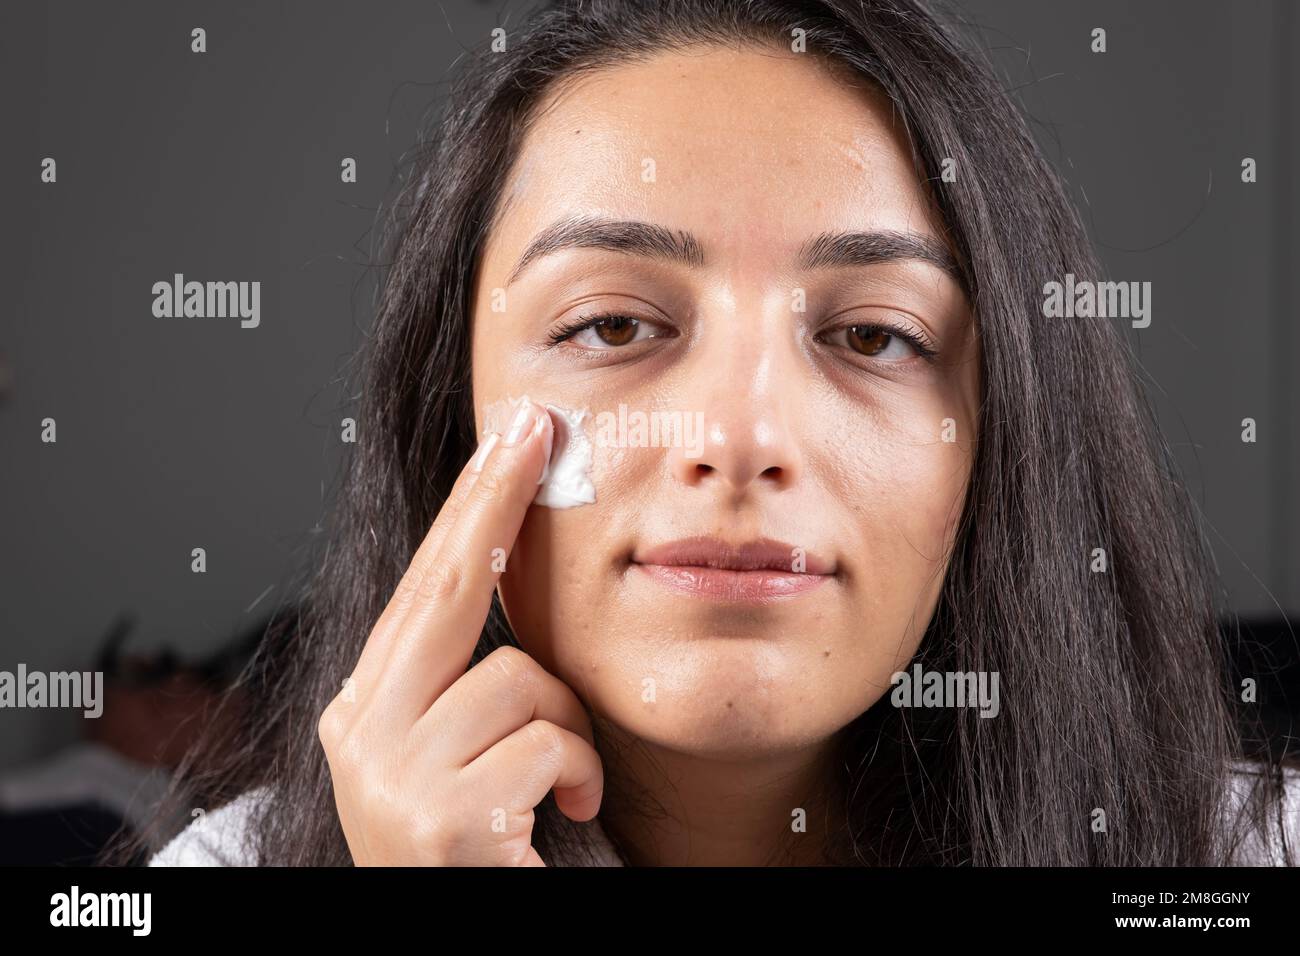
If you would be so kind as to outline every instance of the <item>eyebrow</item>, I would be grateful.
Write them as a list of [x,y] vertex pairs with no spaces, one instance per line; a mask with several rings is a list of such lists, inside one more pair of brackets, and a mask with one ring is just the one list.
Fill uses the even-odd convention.
[[531,262],[546,255],[570,248],[598,248],[628,253],[694,267],[704,265],[703,247],[691,234],[644,222],[601,218],[574,218],[556,222],[539,233],[529,245],[510,274],[507,285],[512,284]]
[[799,258],[800,268],[807,270],[829,267],[863,265],[904,260],[917,260],[928,263],[942,270],[965,289],[966,281],[958,262],[946,245],[938,240],[918,233],[890,231],[823,233],[803,245]]
[[[511,285],[532,262],[547,255],[571,248],[596,248],[627,253],[692,267],[702,266],[705,262],[703,246],[691,233],[641,221],[591,217],[579,217],[559,221],[547,227],[532,240],[510,274],[506,286]],[[894,231],[861,231],[857,232],[825,232],[805,242],[798,253],[797,261],[800,268],[806,270],[910,260],[918,260],[938,267],[965,288],[965,279],[956,259],[942,242],[922,234]]]

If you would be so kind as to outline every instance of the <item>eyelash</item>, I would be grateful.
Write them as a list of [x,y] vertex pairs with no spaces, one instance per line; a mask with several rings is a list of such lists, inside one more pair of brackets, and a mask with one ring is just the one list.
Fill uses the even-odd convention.
[[[637,317],[617,312],[609,312],[600,314],[579,316],[574,320],[555,329],[547,336],[552,347],[575,336],[580,332],[606,321],[622,319],[638,323],[642,323],[647,321]],[[611,350],[620,347],[610,346]]]
[[[862,328],[874,333],[881,332],[904,341],[926,362],[933,362],[937,353],[936,349],[918,334],[899,326],[877,323],[855,322],[818,333],[818,337],[854,328]],[[647,320],[617,312],[609,312],[598,314],[581,316],[552,330],[548,336],[549,346],[556,346],[583,331],[605,321],[621,319],[641,323]],[[610,346],[608,350],[616,350],[622,346]]]
[[818,333],[818,337],[857,328],[866,330],[873,334],[882,333],[906,342],[924,361],[932,363],[937,355],[937,351],[930,342],[917,333],[899,326],[876,322],[854,322]]

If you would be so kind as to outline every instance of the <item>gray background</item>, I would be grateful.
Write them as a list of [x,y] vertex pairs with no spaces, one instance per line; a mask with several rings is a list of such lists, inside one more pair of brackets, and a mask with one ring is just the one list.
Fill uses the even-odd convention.
[[[6,396],[0,403],[0,669],[83,669],[119,612],[137,616],[131,651],[173,647],[194,659],[226,642],[283,598],[322,522],[339,460],[340,370],[369,320],[373,283],[369,230],[394,168],[463,48],[480,45],[494,25],[519,25],[527,4],[425,3],[4,3],[0,33],[0,86],[7,134],[0,158],[5,309],[0,321]],[[1059,2],[983,0],[962,5],[1069,185],[1114,279],[1153,282],[1153,324],[1135,336],[1162,422],[1206,518],[1233,609],[1252,616],[1299,610],[1296,421],[1300,403],[1290,377],[1300,343],[1297,334],[1295,71],[1286,58],[1300,39],[1293,2]],[[261,280],[262,326],[246,331],[233,319],[156,320],[150,287],[176,272],[198,280]],[[0,710],[0,766],[20,763],[76,738],[79,717],[70,711]],[[1240,442],[1240,420],[1248,415],[1260,423],[1257,444]],[[1258,160],[1259,183],[1240,183],[1241,157]],[[358,159],[359,183],[339,182],[343,156]],[[58,184],[38,182],[44,156],[58,160]],[[193,26],[208,29],[208,53],[189,52]],[[190,573],[190,550],[207,548],[208,574]],[[1089,52],[1090,30],[1108,29],[1108,53]],[[39,441],[44,417],[57,419],[57,444]]]

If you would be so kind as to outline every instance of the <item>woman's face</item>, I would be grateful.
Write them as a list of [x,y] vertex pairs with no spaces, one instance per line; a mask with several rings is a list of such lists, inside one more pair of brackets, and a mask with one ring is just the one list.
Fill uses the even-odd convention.
[[[487,403],[527,394],[538,401],[589,412],[596,502],[568,509],[530,508],[500,584],[500,596],[521,646],[571,687],[594,711],[643,741],[694,755],[738,759],[822,742],[878,700],[912,657],[936,604],[970,472],[979,388],[978,342],[959,281],[919,252],[945,246],[888,104],[863,88],[848,86],[807,55],[703,48],[592,74],[554,95],[529,132],[475,278],[472,343],[473,391],[480,434]],[[676,566],[656,548],[702,536],[725,548],[768,539],[782,570],[729,572]],[[535,257],[511,280],[521,256],[548,226],[574,219],[621,224]],[[597,436],[594,418],[617,422],[621,405],[629,422],[677,412],[685,428],[654,445],[634,430]],[[558,328],[604,313],[625,317],[552,343]]]

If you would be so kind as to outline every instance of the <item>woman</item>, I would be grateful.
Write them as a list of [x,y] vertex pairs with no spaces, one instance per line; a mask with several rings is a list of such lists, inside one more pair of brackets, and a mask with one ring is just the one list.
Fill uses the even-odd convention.
[[[181,782],[226,804],[187,830],[155,861],[290,864],[767,864],[1188,865],[1285,860],[1283,767],[1243,764],[1202,539],[1109,320],[1046,317],[1044,284],[1102,278],[1077,215],[991,72],[914,1],[742,2],[556,2],[462,75],[438,134],[411,177],[365,369],[359,434],[330,547],[298,618],[272,631],[249,677],[264,701],[234,761],[216,765],[196,753]],[[698,420],[698,442],[648,442],[594,427],[603,414]],[[563,467],[580,490],[554,507],[534,503],[540,479]]]

